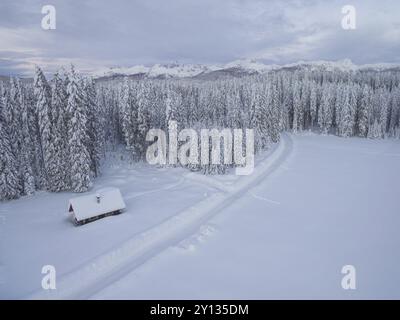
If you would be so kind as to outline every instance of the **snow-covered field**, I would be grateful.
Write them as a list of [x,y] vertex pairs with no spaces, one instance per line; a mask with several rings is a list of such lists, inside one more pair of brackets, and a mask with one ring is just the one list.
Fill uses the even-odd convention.
[[[244,298],[400,298],[400,206],[399,193],[400,171],[400,140],[375,140],[304,134],[300,135],[284,135],[281,143],[260,157],[253,175],[241,177],[233,176],[203,177],[179,168],[160,169],[143,164],[128,166],[116,165],[105,170],[103,176],[95,181],[94,190],[108,186],[120,187],[128,208],[124,214],[107,218],[79,227],[72,225],[67,212],[67,202],[72,193],[51,194],[42,192],[34,196],[0,204],[0,298],[130,298],[137,299]],[[54,265],[57,271],[57,291],[41,291],[42,265]],[[353,265],[356,269],[356,290],[342,290],[343,265]]]

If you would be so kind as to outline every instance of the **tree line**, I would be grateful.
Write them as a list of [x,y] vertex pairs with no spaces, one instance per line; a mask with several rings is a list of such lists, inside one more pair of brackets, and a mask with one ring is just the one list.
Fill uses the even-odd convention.
[[[147,147],[146,134],[151,127],[167,130],[169,121],[177,121],[179,129],[190,128],[197,130],[208,128],[254,129],[256,153],[272,144],[278,142],[282,131],[300,132],[310,130],[323,134],[335,134],[342,137],[356,136],[374,139],[391,137],[400,139],[400,73],[395,71],[370,71],[348,72],[336,71],[282,70],[260,75],[214,80],[173,79],[113,80],[99,82],[81,75],[72,67],[67,71],[58,72],[48,80],[37,66],[33,83],[28,83],[12,77],[9,82],[0,84],[0,200],[14,199],[24,195],[32,195],[36,190],[84,192],[90,188],[92,181],[100,172],[100,162],[108,148],[123,144],[135,161],[144,161]],[[205,173],[223,173],[230,165],[213,165],[189,167],[193,170],[201,170]]]

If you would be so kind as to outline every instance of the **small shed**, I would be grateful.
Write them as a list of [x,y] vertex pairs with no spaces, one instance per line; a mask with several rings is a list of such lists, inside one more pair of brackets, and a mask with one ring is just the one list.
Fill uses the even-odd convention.
[[95,193],[90,194],[73,198],[69,200],[68,211],[73,214],[75,224],[80,225],[111,215],[120,214],[126,207],[120,191],[118,188],[109,188],[100,190]]

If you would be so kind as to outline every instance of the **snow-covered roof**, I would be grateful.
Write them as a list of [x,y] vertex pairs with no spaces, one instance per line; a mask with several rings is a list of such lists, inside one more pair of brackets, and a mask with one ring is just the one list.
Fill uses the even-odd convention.
[[[125,209],[126,206],[123,199],[119,189],[117,188],[108,188],[106,189],[99,190],[95,193],[92,193],[87,195],[76,197],[69,200],[68,210],[73,211],[76,218],[79,221],[115,211]],[[98,203],[97,198],[100,195],[100,200]]]

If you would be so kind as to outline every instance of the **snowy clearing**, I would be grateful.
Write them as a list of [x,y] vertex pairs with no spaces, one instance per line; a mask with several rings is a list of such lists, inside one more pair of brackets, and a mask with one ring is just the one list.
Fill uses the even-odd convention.
[[43,265],[55,265],[57,272],[57,278],[74,271],[89,263],[98,256],[117,248],[129,239],[160,223],[191,205],[204,199],[211,189],[200,185],[186,182],[183,177],[188,171],[180,168],[170,170],[151,167],[145,164],[136,164],[131,168],[117,166],[107,169],[102,177],[96,180],[95,186],[91,192],[111,186],[120,188],[128,209],[119,216],[108,217],[76,228],[71,221],[71,214],[67,212],[68,199],[76,195],[69,192],[53,194],[41,192],[33,196],[0,204],[0,262],[4,280],[0,287],[0,297],[15,298],[25,297],[41,288],[41,269]]
[[[399,229],[400,225],[398,190],[400,145],[398,141],[378,141],[355,139],[345,139],[329,136],[293,136],[293,152],[284,164],[264,181],[226,208],[200,228],[198,232],[178,245],[170,248],[107,288],[91,297],[97,299],[111,298],[134,299],[203,299],[328,298],[341,299],[364,298],[400,298],[400,257],[398,250],[400,243]],[[348,264],[354,265],[357,271],[357,289],[346,291],[341,288],[341,268]]]
[[[93,191],[110,185],[120,188],[127,205],[126,212],[118,216],[106,218],[80,227],[74,227],[65,208],[71,193],[48,194],[44,193],[0,204],[0,297],[5,298],[153,298],[173,299],[208,298],[400,298],[399,253],[400,204],[396,187],[400,178],[400,144],[398,140],[373,140],[304,134],[292,136],[283,135],[282,142],[258,159],[254,174],[243,178],[232,175],[207,177],[178,168],[154,168],[140,163],[131,168],[116,166],[107,169],[102,177],[96,180]],[[347,264],[355,265],[357,272],[357,291],[346,291],[341,288],[341,267]],[[42,265],[53,264],[57,271],[57,291],[41,291]]]

